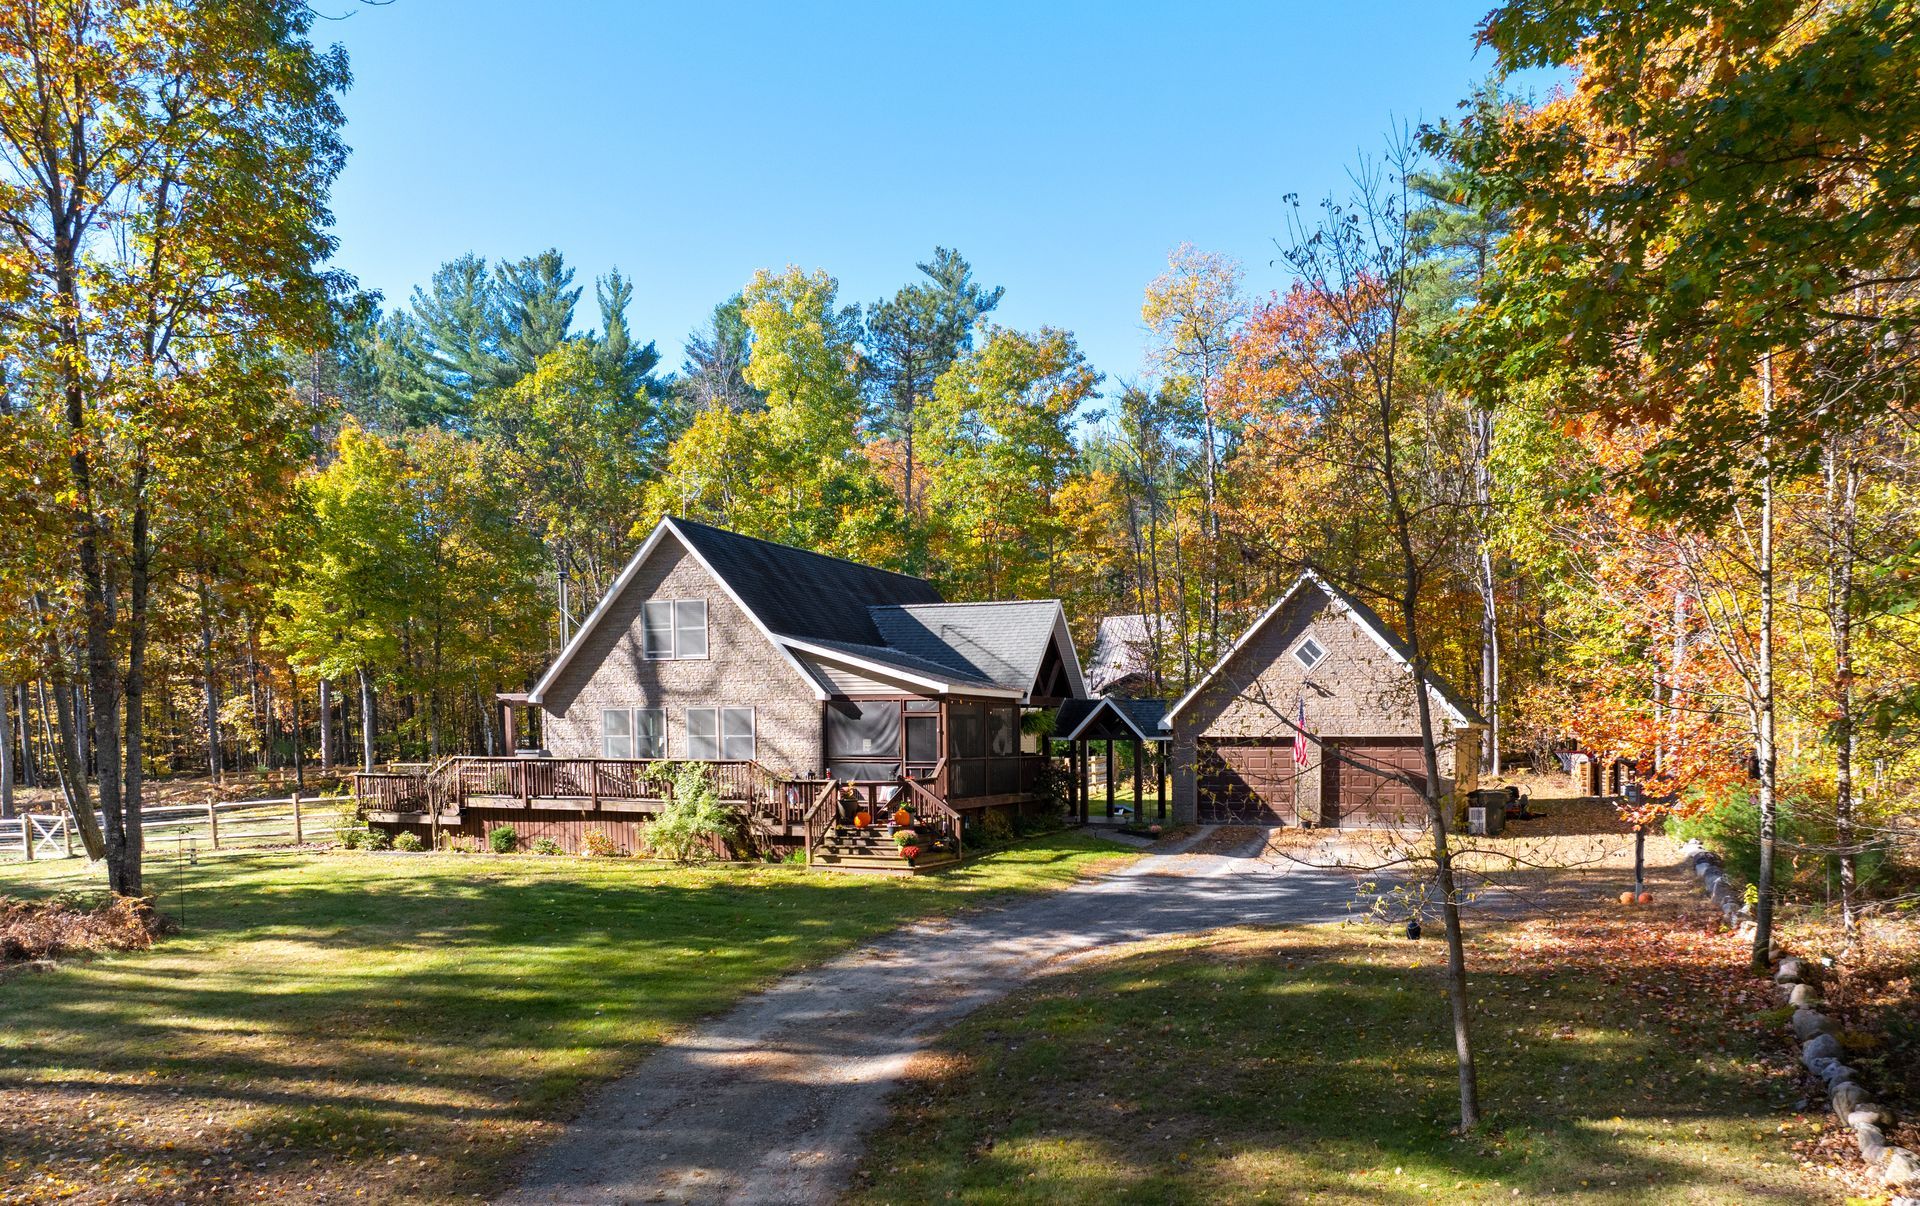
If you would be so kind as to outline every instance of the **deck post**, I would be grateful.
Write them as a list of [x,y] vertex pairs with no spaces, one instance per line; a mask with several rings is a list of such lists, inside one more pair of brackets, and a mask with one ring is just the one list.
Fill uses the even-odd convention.
[[1144,819],[1144,767],[1143,763],[1144,745],[1140,739],[1136,738],[1130,744],[1134,765],[1134,811],[1133,820],[1137,823]]
[[294,845],[304,845],[303,838],[302,813],[300,791],[296,787],[291,794]]
[[1164,821],[1167,815],[1168,755],[1171,744],[1168,740],[1158,743],[1159,748],[1156,756],[1157,782],[1157,818]]
[[1106,816],[1111,821],[1115,800],[1115,781],[1116,773],[1114,741],[1109,737],[1105,742],[1106,802]]

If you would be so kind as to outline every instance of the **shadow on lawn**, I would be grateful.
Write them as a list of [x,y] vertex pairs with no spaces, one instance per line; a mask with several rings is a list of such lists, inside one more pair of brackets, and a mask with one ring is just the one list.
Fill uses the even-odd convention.
[[[789,868],[688,870],[633,865],[258,855],[154,869],[153,882],[172,911],[184,893],[185,931],[147,954],[75,963],[58,974],[20,978],[5,986],[8,1026],[0,1040],[1,1147],[28,1165],[84,1169],[108,1157],[191,1165],[236,1149],[277,1151],[276,1157],[449,1150],[475,1126],[504,1125],[519,1137],[447,1171],[448,1183],[469,1187],[587,1082],[619,1070],[676,1027],[723,1008],[759,984],[948,902],[990,899],[997,881],[983,869],[938,890],[921,881],[840,880]],[[67,1110],[90,1122],[52,1144],[43,1119]],[[1069,862],[1084,848],[1026,851],[1028,862]],[[98,1115],[141,1119],[129,1129],[90,1123]],[[16,1174],[0,1174],[0,1198]]]
[[1557,1192],[1620,1202],[1703,1194],[1712,1200],[1808,1200],[1808,1187],[1789,1166],[1764,1172],[1752,1156],[1718,1154],[1761,1127],[1773,1131],[1764,1084],[1735,1051],[1674,1038],[1591,972],[1512,964],[1476,973],[1482,1095],[1491,1117],[1467,1140],[1453,1134],[1459,1107],[1450,1029],[1433,964],[1410,969],[1408,949],[1338,931],[1229,936],[1217,947],[1156,949],[1054,977],[957,1028],[921,1068],[928,1078],[907,1088],[894,1125],[873,1140],[863,1178],[864,1200],[892,1201],[1011,1192],[1051,1201],[1199,1201],[1251,1199],[1282,1185],[1289,1200],[1447,1201],[1462,1182],[1464,1200]]

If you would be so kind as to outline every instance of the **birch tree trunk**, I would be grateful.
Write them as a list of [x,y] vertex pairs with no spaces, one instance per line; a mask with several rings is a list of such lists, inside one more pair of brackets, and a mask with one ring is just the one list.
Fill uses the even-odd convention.
[[13,730],[10,714],[10,704],[13,691],[10,686],[0,685],[0,818],[12,818],[15,814],[15,764]]
[[[1763,435],[1759,552],[1757,571],[1760,610],[1756,675],[1756,757],[1759,780],[1759,863],[1756,914],[1751,964],[1758,973],[1770,967],[1773,911],[1773,882],[1777,821],[1776,774],[1777,770],[1776,725],[1774,690],[1774,485],[1770,435]],[[1770,426],[1773,387],[1770,356],[1764,367],[1761,381],[1763,430]]]
[[320,768],[323,774],[331,770],[334,761],[333,746],[333,713],[332,684],[323,676],[318,683],[318,714]]
[[1854,709],[1852,629],[1859,474],[1856,461],[1838,436],[1830,445],[1827,470],[1829,517],[1828,611],[1834,649],[1835,820],[1844,933],[1851,935],[1855,929],[1854,900],[1857,871],[1854,824],[1854,763],[1856,740]]

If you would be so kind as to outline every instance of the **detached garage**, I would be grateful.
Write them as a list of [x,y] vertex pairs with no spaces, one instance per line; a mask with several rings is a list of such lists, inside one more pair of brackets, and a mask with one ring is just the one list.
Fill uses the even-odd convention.
[[[1174,820],[1220,823],[1408,828],[1425,823],[1425,779],[1410,658],[1400,638],[1365,604],[1310,571],[1261,617],[1169,712]],[[1456,691],[1429,676],[1429,701],[1437,738],[1442,792],[1475,787],[1483,719]]]

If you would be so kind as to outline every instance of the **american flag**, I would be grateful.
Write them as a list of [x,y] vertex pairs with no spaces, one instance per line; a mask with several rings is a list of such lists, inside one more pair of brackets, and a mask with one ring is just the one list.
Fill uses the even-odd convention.
[[1298,704],[1298,716],[1293,744],[1293,761],[1297,768],[1305,766],[1309,760],[1308,739],[1303,699]]

